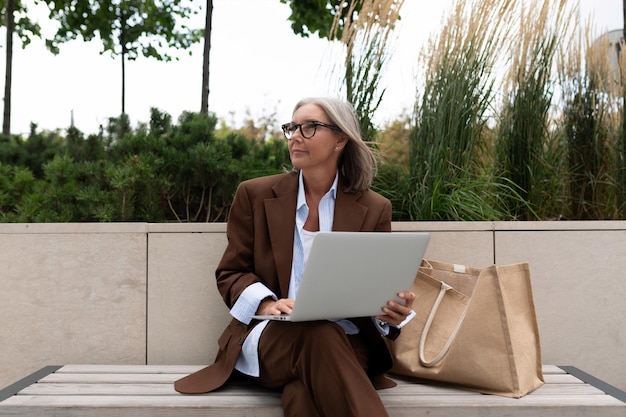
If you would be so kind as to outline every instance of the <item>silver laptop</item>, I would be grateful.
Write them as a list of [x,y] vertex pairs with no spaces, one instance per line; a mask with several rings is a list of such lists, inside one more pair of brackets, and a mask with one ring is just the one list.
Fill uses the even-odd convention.
[[319,232],[314,238],[308,260],[302,277],[292,315],[256,315],[251,318],[290,321],[305,321],[383,315],[381,308],[390,300],[397,300],[403,302],[396,294],[403,290],[410,290],[427,247],[430,237],[428,233],[402,232]]

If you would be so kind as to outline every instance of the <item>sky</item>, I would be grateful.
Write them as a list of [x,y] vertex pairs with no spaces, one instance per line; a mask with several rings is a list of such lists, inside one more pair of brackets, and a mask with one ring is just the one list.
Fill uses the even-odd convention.
[[[212,26],[209,109],[231,125],[239,123],[248,113],[255,120],[275,113],[280,122],[290,121],[293,105],[301,98],[312,96],[337,96],[336,83],[328,81],[333,56],[328,41],[315,37],[303,38],[293,34],[288,19],[290,8],[277,0],[213,0],[214,5]],[[85,134],[97,133],[100,126],[121,113],[121,58],[99,53],[103,47],[96,41],[88,43],[78,40],[61,45],[60,55],[54,55],[47,51],[43,43],[37,39],[23,50],[17,37],[14,42],[11,133],[26,135],[30,130],[31,122],[37,124],[39,130],[65,129],[72,123]],[[177,119],[183,111],[200,111],[203,43],[198,43],[189,51],[177,51],[173,53],[180,60],[165,63],[146,58],[126,62],[126,111],[133,125],[149,121],[150,108],[155,107]],[[379,125],[391,120],[414,106],[419,55],[425,43],[441,26],[442,17],[452,8],[453,0],[405,0],[401,13],[402,19],[385,74],[380,84],[386,91],[375,120]],[[580,13],[583,18],[591,17],[596,29],[601,31],[623,28],[622,0],[580,0]],[[198,28],[204,25],[204,8],[190,25]],[[5,69],[3,29],[0,38],[0,66]]]

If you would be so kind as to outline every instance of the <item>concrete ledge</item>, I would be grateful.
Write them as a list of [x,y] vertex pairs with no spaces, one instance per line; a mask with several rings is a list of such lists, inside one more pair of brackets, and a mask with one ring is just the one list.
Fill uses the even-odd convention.
[[466,232],[487,231],[489,232],[494,231],[495,224],[492,222],[392,222],[392,229],[394,232],[409,231],[445,232]]
[[151,223],[147,225],[149,233],[226,233],[226,223]]
[[494,222],[494,230],[497,231],[557,231],[562,231],[566,230],[575,231],[598,230],[617,231],[622,231],[626,230],[626,221],[531,221],[529,222]]
[[0,226],[0,236],[7,234],[74,234],[97,233],[147,233],[149,228],[148,223],[2,223]]

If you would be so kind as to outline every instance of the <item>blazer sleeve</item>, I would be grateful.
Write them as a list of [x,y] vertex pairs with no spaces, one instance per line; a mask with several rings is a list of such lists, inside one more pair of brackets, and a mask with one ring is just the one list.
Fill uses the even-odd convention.
[[216,270],[217,287],[226,305],[231,309],[241,293],[250,285],[261,281],[254,271],[254,228],[252,204],[246,188],[245,183],[241,183],[237,190],[231,206],[227,227],[227,247]]

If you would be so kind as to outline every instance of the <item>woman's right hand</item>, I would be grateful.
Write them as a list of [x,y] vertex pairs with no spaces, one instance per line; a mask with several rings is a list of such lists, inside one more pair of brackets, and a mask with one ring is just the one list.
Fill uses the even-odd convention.
[[259,315],[269,315],[290,314],[294,305],[295,300],[287,298],[276,300],[271,298],[267,298],[260,303],[256,313]]

